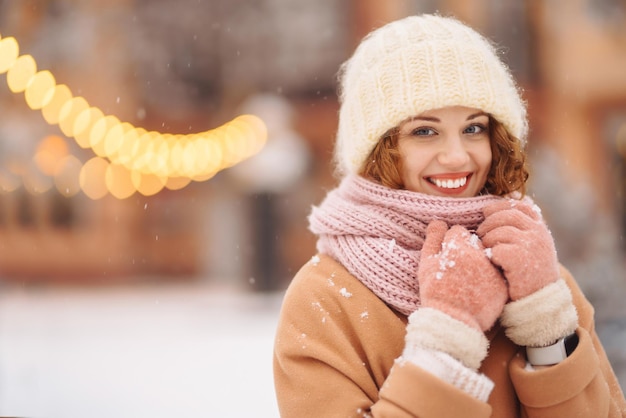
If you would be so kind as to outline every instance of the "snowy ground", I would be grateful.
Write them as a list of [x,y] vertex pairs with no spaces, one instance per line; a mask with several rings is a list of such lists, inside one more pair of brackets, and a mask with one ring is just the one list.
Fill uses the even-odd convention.
[[184,417],[278,417],[272,382],[271,355],[274,331],[281,298],[280,294],[265,296],[213,289],[206,286],[181,286],[162,285],[149,287],[141,286],[128,289],[41,289],[35,290],[3,289],[0,293],[0,416],[67,418]]
[[[203,285],[142,285],[131,288],[62,289],[56,288],[20,289],[0,287],[0,416],[46,418],[209,417],[278,417],[272,382],[271,355],[274,333],[282,294],[260,295]],[[623,386],[626,381],[626,321],[619,318],[599,326],[599,333]]]

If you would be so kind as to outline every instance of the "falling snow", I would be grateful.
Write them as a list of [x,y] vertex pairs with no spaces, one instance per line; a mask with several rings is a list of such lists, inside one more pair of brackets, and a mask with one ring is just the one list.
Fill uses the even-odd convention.
[[320,257],[318,255],[314,255],[311,259],[311,263],[315,266],[317,266],[318,265],[320,261]]

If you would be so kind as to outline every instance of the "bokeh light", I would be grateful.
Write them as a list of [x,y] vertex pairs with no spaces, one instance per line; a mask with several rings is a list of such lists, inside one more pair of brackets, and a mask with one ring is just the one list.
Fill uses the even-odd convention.
[[[92,106],[82,96],[75,97],[65,84],[57,84],[53,74],[46,70],[38,72],[35,60],[31,55],[19,55],[19,44],[14,37],[0,38],[0,74],[6,73],[8,87],[14,93],[24,93],[26,103],[31,110],[40,110],[45,121],[52,125],[57,125],[66,138],[73,138],[80,148],[91,150],[96,156],[83,165],[76,156],[69,154],[69,148],[62,138],[50,135],[41,141],[33,158],[33,167],[23,171],[21,175],[26,189],[33,193],[41,193],[51,188],[53,183],[62,195],[69,197],[81,191],[91,199],[100,199],[109,193],[120,200],[129,197],[136,192],[147,196],[155,194],[164,189],[179,190],[193,181],[206,181],[222,170],[236,164],[260,151],[267,140],[267,128],[261,119],[252,115],[242,115],[212,130],[184,135],[146,131]],[[10,175],[0,176],[0,188],[5,191],[14,190],[16,186]],[[54,177],[45,180],[42,176]]]
[[7,72],[13,65],[17,59],[19,55],[19,46],[15,38],[10,37],[8,38],[0,39],[0,74]]
[[53,96],[54,90],[56,83],[53,75],[49,71],[45,70],[37,73],[31,78],[25,92],[25,98],[28,106],[34,110],[38,110],[50,102]]
[[109,193],[106,183],[105,177],[109,164],[105,159],[98,157],[94,157],[87,161],[82,167],[79,176],[79,183],[82,190],[85,195],[94,200],[101,199]]
[[66,197],[76,196],[81,190],[79,176],[82,165],[78,158],[72,155],[67,155],[61,160],[59,162],[54,178],[55,185],[59,193]]
[[53,176],[57,170],[61,160],[68,155],[69,151],[68,146],[65,140],[59,136],[55,135],[51,135],[44,138],[37,146],[35,155],[33,159],[35,163],[41,172],[49,176]]

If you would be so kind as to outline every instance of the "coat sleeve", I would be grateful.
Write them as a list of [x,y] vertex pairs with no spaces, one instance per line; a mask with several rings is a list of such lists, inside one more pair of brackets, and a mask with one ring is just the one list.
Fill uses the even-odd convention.
[[451,417],[486,418],[491,417],[491,406],[486,403],[481,402],[450,384],[419,368],[407,362],[397,361],[391,371],[390,375],[383,386],[380,393],[380,399],[372,408],[374,417]]
[[516,357],[509,365],[510,376],[520,401],[523,415],[530,418],[557,417],[568,417],[611,418],[626,417],[626,404],[623,393],[594,328],[594,311],[569,273],[563,269],[563,275],[572,293],[579,317],[579,326],[577,330],[579,341],[577,348],[567,359],[556,365],[540,370],[527,370],[524,356]]
[[352,276],[338,274],[309,263],[295,277],[286,293],[281,310],[274,349],[274,379],[279,409],[282,418],[331,417],[411,417],[428,418],[453,417],[486,418],[491,415],[491,407],[412,364],[394,360],[401,355],[404,344],[405,322]]

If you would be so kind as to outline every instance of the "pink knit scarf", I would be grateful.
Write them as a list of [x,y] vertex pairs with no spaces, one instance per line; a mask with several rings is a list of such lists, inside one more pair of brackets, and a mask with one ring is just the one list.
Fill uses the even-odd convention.
[[327,254],[335,259],[387,304],[407,316],[419,307],[419,288],[417,275],[420,252],[424,241],[426,228],[433,219],[445,220],[449,225],[458,224],[470,229],[476,229],[484,219],[482,211],[483,207],[502,198],[491,195],[468,198],[451,198],[434,196],[403,190],[393,190],[355,175],[345,177],[336,189],[330,191],[323,202],[313,209],[309,219],[311,231],[318,236],[317,248],[320,253]]

